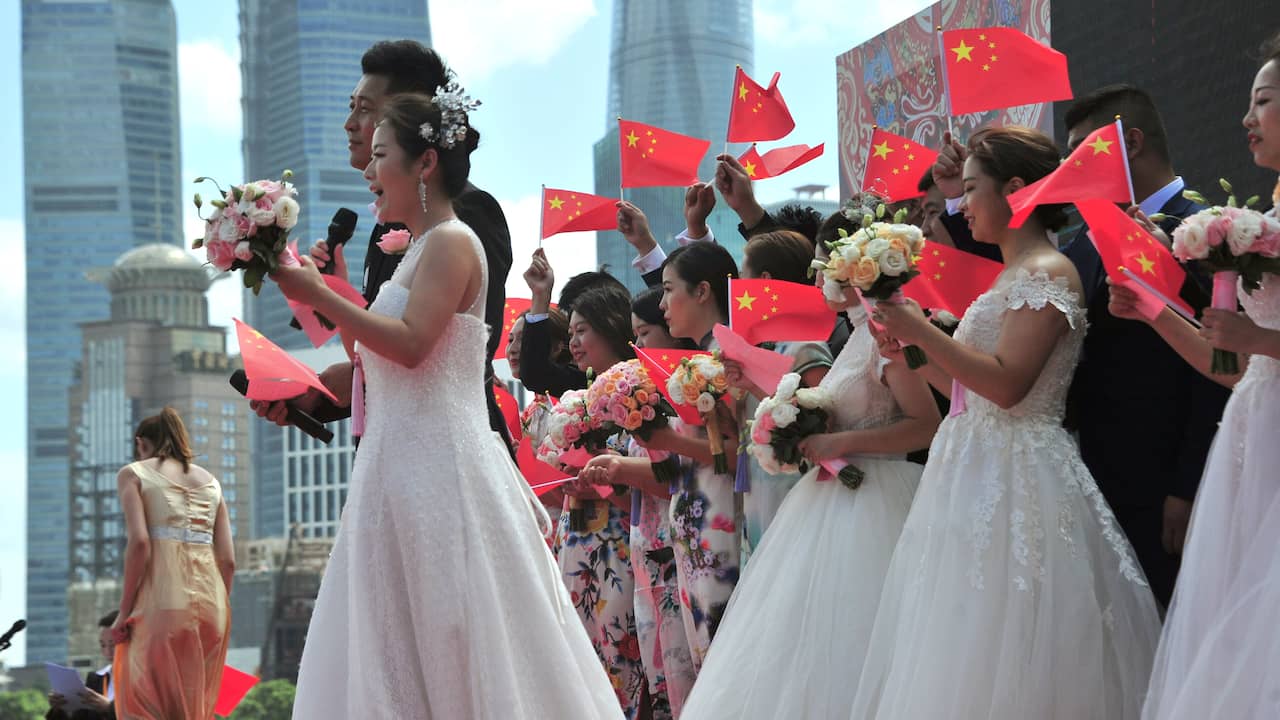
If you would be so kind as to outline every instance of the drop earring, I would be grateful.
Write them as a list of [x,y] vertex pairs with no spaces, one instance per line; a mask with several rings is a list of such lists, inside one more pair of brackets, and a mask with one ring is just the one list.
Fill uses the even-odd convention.
[[428,212],[427,201],[427,190],[424,181],[420,178],[418,186],[418,193],[421,207],[424,212]]

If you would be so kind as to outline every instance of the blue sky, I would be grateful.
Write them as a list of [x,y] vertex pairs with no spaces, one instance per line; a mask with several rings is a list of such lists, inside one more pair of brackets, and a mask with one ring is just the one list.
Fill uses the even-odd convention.
[[[472,178],[501,201],[511,227],[516,264],[508,284],[512,295],[528,295],[519,276],[537,241],[540,184],[590,191],[593,186],[591,145],[604,134],[611,0],[558,0],[547,4],[514,0],[430,0],[434,42],[471,93],[485,102],[473,120],[484,136],[481,148],[473,157]],[[783,73],[779,84],[798,124],[785,143],[830,143],[826,155],[785,177],[758,183],[757,194],[765,201],[788,198],[794,185],[829,184],[831,199],[837,193],[835,56],[931,4],[922,0],[888,3],[871,0],[755,0],[755,78],[766,83],[774,70]],[[23,614],[25,586],[25,393],[22,157],[16,150],[0,180],[0,307],[0,347],[11,348],[0,368],[0,382],[13,403],[0,421],[0,539],[0,630]],[[178,27],[184,180],[207,174],[226,180],[241,179],[239,102],[227,102],[228,79],[239,85],[237,3],[174,0]],[[9,137],[15,150],[22,132],[20,7],[18,2],[0,3],[0,87],[9,101],[0,106],[0,136]],[[594,266],[594,233],[558,236],[546,242],[547,254],[561,278]],[[215,323],[225,324],[240,311],[239,294],[234,282],[221,282],[211,293],[211,315]],[[20,664],[26,649],[20,633],[13,649],[0,655],[8,665]],[[186,203],[185,237],[195,236],[201,226]]]

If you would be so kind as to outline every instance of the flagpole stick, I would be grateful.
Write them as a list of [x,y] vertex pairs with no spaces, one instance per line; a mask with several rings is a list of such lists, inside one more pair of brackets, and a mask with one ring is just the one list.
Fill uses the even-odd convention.
[[936,25],[935,32],[939,54],[939,59],[943,82],[940,100],[942,104],[942,109],[946,124],[948,136],[949,134],[953,141],[956,141],[949,100],[950,95],[949,88],[949,81],[941,25]]
[[1121,147],[1121,153],[1124,165],[1130,196],[1130,205],[1137,205],[1129,162],[1127,154],[1127,148],[1121,115],[1117,114],[1115,117],[1115,123],[1117,130],[1117,134]]
[[624,200],[623,191],[625,186],[623,180],[621,169],[622,168],[623,154],[622,147],[621,124],[622,119],[619,115],[617,119],[619,130],[619,172],[619,186],[620,190],[619,192],[620,200]]
[[545,209],[546,203],[545,192],[546,188],[545,183],[541,185],[540,208],[539,234],[538,245],[539,250],[542,246],[542,242],[544,238],[545,228]]
[[734,314],[732,306],[733,298],[733,292],[732,287],[734,280],[732,275],[728,275],[728,287],[727,291],[729,298],[728,306],[730,307],[728,326],[730,330],[733,330],[733,318]]
[[1121,273],[1161,301],[1168,307],[1190,322],[1194,327],[1198,328],[1202,327],[1201,323],[1197,321],[1195,317],[1189,313],[1174,301],[1142,279],[1127,268],[1121,267],[1119,269]]

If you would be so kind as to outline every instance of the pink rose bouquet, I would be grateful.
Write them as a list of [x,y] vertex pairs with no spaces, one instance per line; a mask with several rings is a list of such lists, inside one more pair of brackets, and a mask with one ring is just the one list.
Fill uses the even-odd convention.
[[[603,426],[601,419],[588,413],[586,390],[573,390],[565,392],[550,410],[546,426],[547,434],[537,451],[538,459],[554,466],[584,467],[591,456],[602,451],[611,432]],[[586,519],[583,507],[577,498],[569,497],[570,529],[579,532],[586,529]]]
[[[1251,197],[1241,206],[1237,205],[1230,183],[1220,179],[1220,184],[1229,195],[1227,205],[1208,208],[1187,218],[1174,230],[1172,253],[1181,261],[1200,261],[1214,272],[1212,308],[1234,311],[1237,307],[1236,290],[1237,281],[1247,294],[1261,287],[1262,274],[1280,275],[1280,221],[1251,208],[1260,200],[1257,196]],[[1210,371],[1221,374],[1235,374],[1240,371],[1236,353],[1214,348]],[[1193,191],[1186,191],[1183,196],[1202,204],[1208,204],[1203,196]]]
[[[667,427],[669,417],[675,414],[662,398],[657,386],[639,360],[632,359],[616,364],[594,379],[587,393],[587,411],[590,416],[600,418],[602,428],[611,434],[625,431],[647,441],[655,430]],[[657,451],[648,451],[654,474],[658,481],[669,484],[677,476],[678,466],[668,454]]]
[[[297,263],[288,249],[288,235],[298,221],[300,206],[294,198],[297,194],[293,185],[287,181],[293,173],[285,169],[281,181],[261,180],[231,187],[225,191],[212,178],[202,177],[196,179],[197,184],[206,180],[214,182],[220,197],[210,202],[214,209],[208,218],[201,216],[205,223],[205,235],[192,243],[193,248],[205,247],[209,263],[220,271],[243,270],[243,285],[258,294],[265,277],[283,264]],[[198,212],[202,210],[203,200],[198,192],[193,199]]]

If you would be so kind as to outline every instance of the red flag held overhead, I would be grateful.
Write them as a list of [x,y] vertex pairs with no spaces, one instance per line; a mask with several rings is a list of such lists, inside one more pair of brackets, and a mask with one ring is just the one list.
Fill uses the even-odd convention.
[[1084,139],[1063,163],[1050,174],[1008,196],[1008,201],[1013,213],[1009,226],[1015,228],[1020,227],[1036,206],[1047,204],[1075,203],[1081,200],[1102,199],[1114,202],[1128,202],[1133,199],[1127,157],[1120,120],[1101,127]]
[[777,86],[780,74],[775,72],[767,88],[762,87],[747,75],[739,65],[736,70],[727,138],[727,142],[750,142],[775,140],[784,137],[794,129],[795,123]]
[[710,146],[710,141],[683,135],[641,123],[619,119],[621,187],[678,186],[682,187],[697,182],[698,167]]
[[599,230],[611,230],[617,228],[617,199],[598,196],[585,193],[544,187],[542,197],[542,219],[541,238],[547,238],[558,233]]
[[761,155],[754,143],[738,160],[749,177],[754,180],[776,177],[807,163],[823,154],[825,143],[814,147],[801,144],[772,149]]
[[903,137],[874,127],[862,187],[862,191],[871,191],[884,196],[891,203],[924,195],[918,188],[918,184],[924,173],[928,171],[938,156],[937,152]]
[[1069,99],[1073,98],[1065,55],[1016,29],[1001,27],[988,27],[944,31],[942,35],[943,59],[950,113],[955,116],[1028,104]]

